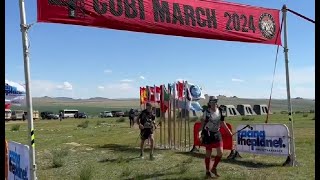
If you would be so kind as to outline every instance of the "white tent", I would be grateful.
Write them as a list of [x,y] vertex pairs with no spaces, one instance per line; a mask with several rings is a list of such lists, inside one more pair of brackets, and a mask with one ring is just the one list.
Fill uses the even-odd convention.
[[256,115],[256,114],[253,110],[250,104],[239,104],[241,105],[237,105],[237,109],[240,114],[244,116]]

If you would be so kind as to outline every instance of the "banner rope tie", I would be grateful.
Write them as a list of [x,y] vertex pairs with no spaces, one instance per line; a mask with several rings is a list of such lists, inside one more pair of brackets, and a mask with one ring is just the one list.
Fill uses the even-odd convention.
[[[267,115],[266,118],[265,123],[268,123],[269,115],[270,111],[271,101],[273,89],[274,82],[276,69],[278,57],[279,51],[279,46],[281,45],[278,45],[277,48],[275,61],[273,73],[273,77],[271,86],[271,90],[268,103]],[[278,39],[279,34],[282,32],[282,28],[284,20],[283,16],[282,18],[281,24],[280,26],[280,30],[278,31],[276,39]]]

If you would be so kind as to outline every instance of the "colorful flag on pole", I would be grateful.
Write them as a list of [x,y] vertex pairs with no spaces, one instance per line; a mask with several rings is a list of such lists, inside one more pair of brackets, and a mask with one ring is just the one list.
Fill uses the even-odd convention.
[[145,104],[147,100],[147,95],[146,88],[144,87],[140,87],[140,104]]
[[184,97],[184,82],[180,82],[180,81],[176,84],[177,96],[176,98],[179,99],[183,99]]
[[166,112],[169,106],[170,95],[165,86],[166,85],[162,85],[160,86],[161,92],[161,99],[160,103],[161,109],[162,112]]
[[187,82],[186,85],[187,95],[187,99],[190,101],[197,101],[201,99],[205,99],[205,98],[202,88],[198,85],[197,85],[190,83]]
[[160,103],[161,99],[160,96],[161,98],[161,88],[157,86],[155,86],[155,91],[154,95],[155,93],[154,98],[154,102],[156,102]]

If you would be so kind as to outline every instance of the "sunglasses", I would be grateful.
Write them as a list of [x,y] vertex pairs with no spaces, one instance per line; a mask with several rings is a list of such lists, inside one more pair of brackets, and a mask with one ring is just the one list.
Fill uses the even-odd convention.
[[212,103],[217,104],[218,101],[216,100],[210,100],[209,103],[211,104]]

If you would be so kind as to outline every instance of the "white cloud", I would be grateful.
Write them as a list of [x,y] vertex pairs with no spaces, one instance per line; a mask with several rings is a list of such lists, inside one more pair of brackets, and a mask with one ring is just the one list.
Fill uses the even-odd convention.
[[234,95],[231,91],[223,89],[210,89],[208,90],[203,90],[203,91],[204,94],[208,94],[210,96],[216,96],[221,95],[230,96],[234,96]]
[[133,80],[129,79],[125,79],[121,80],[121,82],[133,82]]
[[293,89],[292,87],[291,96],[292,98],[299,97],[314,99],[315,95],[315,88],[313,87],[314,88],[310,87],[294,87]]
[[[304,98],[314,99],[315,95],[315,88],[313,87],[294,86],[293,86],[290,88],[290,92],[291,98],[301,97]],[[285,86],[277,86],[279,87],[274,87],[272,94],[272,98],[279,99],[286,99],[287,97],[287,90]],[[270,88],[269,90],[265,92],[268,93],[268,97],[270,94]]]
[[144,80],[146,78],[144,76],[140,76],[139,78]]
[[110,84],[106,86],[106,90],[107,89],[111,90],[109,89],[113,89],[117,90],[115,89],[122,90],[128,90],[133,89],[133,86],[131,84],[127,83],[122,83],[118,84]]
[[[298,85],[305,84],[314,84],[315,82],[315,68],[314,66],[309,66],[311,67],[290,68],[289,69],[289,74],[290,84],[300,84]],[[286,75],[285,71],[279,71],[281,72],[276,72],[275,79],[274,78],[275,83],[284,84],[286,83]],[[267,81],[272,82],[273,75],[267,75],[269,76],[264,76],[260,79]]]
[[[94,96],[104,97],[111,98],[138,98],[139,96],[139,87],[135,87],[132,83],[128,83],[124,82],[122,83],[118,83],[106,84],[102,87],[104,87],[103,91],[99,89],[97,91]],[[89,96],[87,97],[93,97],[93,95],[91,94],[87,94],[87,93],[85,94]]]
[[31,83],[31,92],[33,97],[41,97],[45,96],[54,97],[62,97],[60,96],[67,97],[72,97],[74,96],[73,92],[74,94],[73,86],[68,82],[61,83],[55,82],[48,80],[32,80]]
[[244,80],[240,79],[232,78],[231,81],[234,82],[244,82]]
[[56,87],[59,89],[68,90],[72,90],[73,88],[73,86],[68,82],[64,82],[63,85],[57,85]]
[[103,86],[98,86],[97,88],[100,90],[104,90],[106,88]]
[[[309,98],[313,99],[315,96],[315,67],[313,66],[309,66],[305,67],[300,67],[290,68],[289,71],[290,85],[290,89],[291,97],[294,98],[296,97]],[[276,73],[274,81],[274,87],[272,97],[285,99],[287,98],[286,81],[286,74],[284,70],[280,70],[282,71],[276,72]],[[259,78],[254,78],[258,80],[258,81],[253,83],[261,83],[261,89],[263,85],[265,88],[259,92],[260,96],[264,94],[270,94],[270,89],[272,81],[273,76],[271,75],[266,76],[266,75]],[[247,97],[249,95],[255,98],[254,94],[258,94],[258,92],[253,92],[251,95],[251,91],[247,93]]]
[[25,84],[18,81],[19,82],[14,82],[6,79],[5,82],[5,83],[11,85],[9,86],[13,86],[16,87],[18,91],[26,92],[24,91],[26,91],[25,86]]
[[104,73],[112,73],[112,70],[108,69],[104,70]]
[[132,83],[122,82],[118,83],[104,84],[98,85],[96,91],[94,91],[86,86],[78,87],[75,90],[73,85],[69,82],[58,82],[47,80],[31,80],[31,92],[33,97],[41,97],[45,96],[54,97],[61,97],[84,98],[88,98],[97,96],[111,98],[139,98],[139,87],[135,87]]

